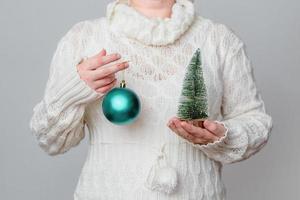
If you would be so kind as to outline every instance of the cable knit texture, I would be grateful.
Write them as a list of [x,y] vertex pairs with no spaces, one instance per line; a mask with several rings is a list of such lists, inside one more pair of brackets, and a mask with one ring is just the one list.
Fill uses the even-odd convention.
[[[170,18],[154,18],[150,19],[144,16],[138,11],[129,6],[125,3],[120,3],[116,1],[108,5],[107,17],[110,24],[111,30],[117,33],[121,33],[127,37],[137,39],[147,45],[153,44],[158,45],[164,45],[172,42],[179,37],[182,33],[186,31],[191,24],[195,14],[194,4],[188,0],[177,0],[177,3],[174,4],[172,8],[172,13]],[[128,24],[138,24],[138,26],[128,26]],[[147,32],[144,30],[148,30]]]
[[[172,7],[172,16],[168,19],[158,19],[146,17],[133,8],[118,1],[110,2],[107,6],[106,16],[82,21],[75,24],[59,42],[51,63],[48,80],[43,98],[33,109],[33,115],[30,122],[30,127],[42,149],[50,155],[62,154],[79,144],[85,136],[85,124],[87,125],[89,137],[89,151],[74,193],[74,200],[225,200],[226,193],[221,174],[223,164],[234,163],[248,158],[260,150],[266,143],[272,128],[272,118],[266,112],[264,103],[255,83],[252,66],[247,56],[244,43],[231,29],[224,25],[198,15],[194,11],[194,4],[187,0],[178,0]],[[123,72],[129,89],[133,89],[141,98],[141,113],[135,123],[125,126],[114,125],[107,120],[100,109],[103,95],[92,89],[81,80],[76,70],[76,65],[83,57],[96,55],[104,47],[108,53],[119,52],[122,56],[121,60],[130,60],[130,66]],[[202,49],[203,73],[208,93],[208,110],[209,118],[226,126],[226,134],[217,141],[204,145],[194,144],[178,136],[167,127],[168,120],[176,114],[177,108],[186,67],[194,51],[198,48]],[[157,159],[163,144],[165,144],[165,161],[176,170],[178,178],[175,191],[169,194],[148,189],[144,184],[150,169]],[[119,71],[116,75],[118,82],[115,87],[118,87],[123,74]]]

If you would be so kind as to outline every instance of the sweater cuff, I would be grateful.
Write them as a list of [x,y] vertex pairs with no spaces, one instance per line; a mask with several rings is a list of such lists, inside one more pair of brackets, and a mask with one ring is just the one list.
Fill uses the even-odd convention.
[[71,105],[86,104],[96,100],[104,96],[104,93],[97,92],[97,91],[93,89],[85,83],[85,81],[80,78],[80,76],[77,71],[76,67],[72,67],[72,69],[66,76],[54,83],[54,87],[50,90],[52,91],[45,94],[47,94],[45,99],[46,101],[46,105],[50,106],[55,109],[56,107],[59,110],[65,109],[67,107]]
[[225,128],[226,129],[224,135],[217,140],[216,140],[213,142],[212,142],[205,144],[196,144],[188,141],[191,145],[201,150],[207,150],[212,149],[210,150],[216,149],[221,146],[223,146],[227,144],[228,136],[228,132],[229,130],[226,124],[223,122],[216,120],[213,121],[220,124],[222,124]]

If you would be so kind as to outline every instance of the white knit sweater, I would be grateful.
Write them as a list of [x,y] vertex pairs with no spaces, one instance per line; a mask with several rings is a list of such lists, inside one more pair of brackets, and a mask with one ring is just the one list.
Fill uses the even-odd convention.
[[[272,128],[272,119],[266,112],[263,100],[256,86],[251,64],[246,54],[244,43],[226,26],[196,14],[193,2],[186,0],[177,0],[172,9],[172,17],[160,19],[146,17],[128,5],[114,1],[108,4],[106,16],[82,21],[75,24],[59,42],[51,63],[49,77],[42,100],[34,107],[30,127],[42,149],[51,155],[62,154],[79,144],[85,135],[84,128],[85,123],[89,131],[89,151],[74,194],[74,200],[202,200],[225,200],[226,191],[221,178],[222,165],[243,160],[257,152],[266,144]],[[123,60],[131,60],[125,72],[127,87],[135,91],[141,99],[141,112],[137,120],[132,124],[124,126],[115,125],[109,122],[102,113],[101,104],[103,94],[93,90],[80,79],[75,66],[84,56],[93,56],[103,48],[109,53],[119,52]],[[214,142],[206,145],[193,144],[174,133],[167,126],[168,119],[176,115],[178,101],[186,68],[193,53],[197,48],[201,48],[204,75],[208,96],[208,108],[209,118],[225,125],[227,129],[225,136]],[[176,188],[170,193],[150,189],[145,183],[151,169],[161,152],[164,143],[164,160],[177,172]],[[116,74],[119,83],[114,87],[119,87],[122,76],[120,72]],[[157,178],[165,178],[163,173]]]

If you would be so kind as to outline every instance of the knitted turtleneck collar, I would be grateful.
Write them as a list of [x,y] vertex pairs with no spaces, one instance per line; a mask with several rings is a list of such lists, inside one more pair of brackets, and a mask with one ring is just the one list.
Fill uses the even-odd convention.
[[177,39],[189,28],[193,21],[195,17],[195,13],[194,4],[191,0],[176,0],[172,7],[172,12],[170,18],[150,18],[144,15],[134,8],[129,5],[125,3],[121,3],[120,0],[115,0],[107,5],[106,12],[106,17],[109,24],[110,30],[116,34],[120,34],[132,39],[138,40],[144,44],[149,45],[165,45],[173,43]]

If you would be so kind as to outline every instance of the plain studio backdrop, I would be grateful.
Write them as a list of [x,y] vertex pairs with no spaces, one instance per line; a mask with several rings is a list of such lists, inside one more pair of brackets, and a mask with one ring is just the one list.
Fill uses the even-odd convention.
[[[72,25],[82,20],[100,17],[105,15],[106,4],[110,1],[92,0],[79,1],[69,0],[54,0],[50,1],[30,0],[23,1],[17,0],[0,0],[0,52],[1,70],[0,87],[1,91],[0,106],[1,115],[0,120],[1,137],[0,142],[0,199],[11,200],[25,199],[30,200],[71,200],[82,167],[86,157],[88,144],[88,133],[80,145],[65,154],[54,157],[49,156],[40,149],[29,129],[29,121],[33,111],[33,106],[41,100],[48,76],[50,62],[58,41]],[[253,64],[257,85],[262,94],[268,112],[272,115],[274,123],[273,131],[268,143],[260,152],[249,159],[238,163],[224,165],[223,178],[227,188],[227,194],[228,200],[267,200],[300,199],[300,150],[299,113],[300,91],[299,87],[300,39],[300,5],[298,0],[253,0],[249,1],[233,0],[220,1],[216,0],[196,0],[196,12],[204,16],[225,24],[232,28],[243,40],[247,46],[248,54]]]

